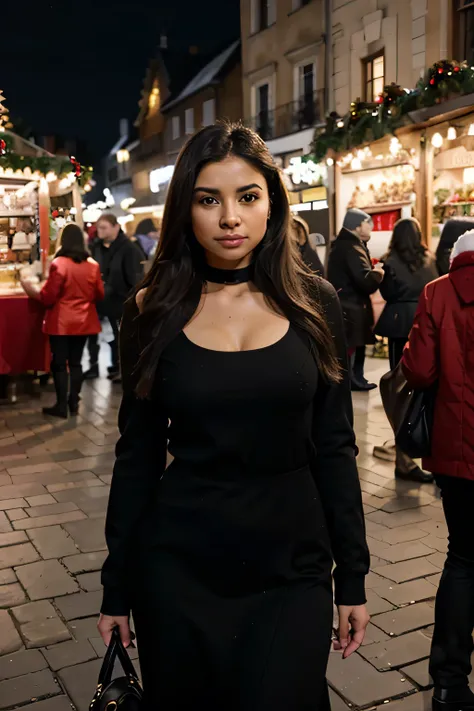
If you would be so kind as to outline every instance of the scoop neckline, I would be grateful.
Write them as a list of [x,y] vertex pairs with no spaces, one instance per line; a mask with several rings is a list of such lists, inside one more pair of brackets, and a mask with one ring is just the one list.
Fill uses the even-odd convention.
[[278,346],[284,342],[290,334],[291,328],[291,324],[289,321],[288,327],[284,335],[274,342],[265,346],[258,348],[233,351],[228,351],[212,349],[200,345],[191,340],[183,330],[180,333],[191,346],[202,351],[206,351],[210,353],[229,355],[256,353],[268,351]]

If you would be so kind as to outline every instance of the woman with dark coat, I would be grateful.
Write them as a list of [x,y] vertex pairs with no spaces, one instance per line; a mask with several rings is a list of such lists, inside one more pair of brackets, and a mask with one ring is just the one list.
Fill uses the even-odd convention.
[[309,228],[307,223],[299,216],[293,216],[293,224],[299,250],[302,258],[307,267],[315,274],[321,277],[324,277],[324,268],[318,254],[315,249],[311,246],[309,238]]
[[374,318],[371,295],[377,292],[384,277],[384,272],[381,265],[372,266],[370,255],[367,244],[370,239],[373,225],[372,218],[361,210],[354,208],[347,211],[341,232],[331,246],[328,263],[328,279],[337,291],[344,312],[347,345],[353,362],[352,375],[352,389],[356,391],[365,391],[374,389],[376,385],[368,383],[364,375],[365,346],[375,342],[373,330]]
[[[147,711],[198,709],[209,711],[302,711],[327,708],[326,672],[333,620],[333,558],[336,605],[340,608],[337,648],[348,658],[362,643],[368,621],[363,581],[369,565],[357,464],[341,307],[333,288],[304,267],[291,232],[288,199],[278,169],[261,137],[240,125],[221,123],[204,128],[191,138],[180,154],[168,192],[161,238],[152,268],[127,306],[120,332],[124,393],[106,528],[109,556],[103,567],[104,596],[99,629],[107,645],[117,625],[126,644],[130,641],[129,614],[133,611]],[[166,469],[166,448],[174,458]]]
[[51,368],[54,380],[57,401],[53,407],[43,408],[45,414],[67,419],[68,406],[72,415],[78,414],[81,387],[83,379],[81,363],[84,347],[88,336],[99,333],[101,328],[97,314],[96,303],[104,298],[104,288],[98,263],[91,258],[86,250],[84,233],[78,225],[68,223],[62,232],[60,249],[51,263],[48,279],[41,289],[26,281],[22,281],[23,290],[32,298],[38,299],[46,308],[43,330],[49,337],[52,355]]
[[448,554],[436,599],[435,624],[430,661],[430,673],[435,685],[433,704],[434,711],[465,711],[474,709],[474,694],[468,687],[473,649],[474,607],[474,550],[472,517],[474,508],[474,230],[460,238],[453,249],[450,273],[427,285],[423,292],[402,363],[407,380],[413,388],[424,389],[437,385],[431,455],[423,461],[424,468],[434,473],[441,492],[449,537]]
[[468,231],[474,229],[474,219],[467,217],[456,217],[447,221],[443,228],[436,253],[436,259],[439,276],[442,276],[448,273],[450,268],[450,257],[452,249],[458,238]]
[[[394,369],[400,361],[412,327],[420,296],[425,286],[438,277],[435,259],[423,244],[421,230],[418,221],[411,218],[398,221],[394,228],[387,255],[382,260],[385,273],[385,277],[380,287],[381,294],[386,304],[375,330],[377,335],[388,338],[390,369]],[[429,484],[433,479],[432,475],[424,472],[406,455],[397,448],[395,474],[397,478]]]

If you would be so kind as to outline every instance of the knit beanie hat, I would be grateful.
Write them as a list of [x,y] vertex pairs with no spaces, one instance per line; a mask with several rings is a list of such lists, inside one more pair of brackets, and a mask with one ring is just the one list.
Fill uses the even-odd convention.
[[370,221],[372,222],[372,218],[368,214],[361,210],[357,208],[352,208],[347,211],[344,221],[343,227],[350,231],[355,231],[363,222]]
[[462,253],[471,251],[474,252],[474,230],[470,230],[461,235],[455,243],[451,253],[450,259],[452,263],[455,258]]

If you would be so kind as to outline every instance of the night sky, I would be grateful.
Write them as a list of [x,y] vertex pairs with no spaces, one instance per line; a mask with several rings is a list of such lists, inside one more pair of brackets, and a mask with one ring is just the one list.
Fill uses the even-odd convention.
[[113,1],[99,0],[11,0],[1,4],[2,30],[0,44],[0,87],[3,91],[12,117],[21,116],[34,132],[43,135],[59,134],[87,140],[94,161],[108,152],[118,138],[118,122],[121,117],[136,118],[142,85],[149,59],[155,52],[161,32],[167,33],[169,47],[184,50],[194,44],[204,52],[214,51],[239,36],[239,0],[154,0]]

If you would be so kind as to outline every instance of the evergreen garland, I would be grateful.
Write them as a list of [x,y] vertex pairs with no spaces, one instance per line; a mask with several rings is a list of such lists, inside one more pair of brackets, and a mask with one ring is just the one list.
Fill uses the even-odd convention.
[[343,118],[334,113],[328,117],[324,128],[316,130],[310,157],[318,164],[328,155],[336,155],[346,152],[394,133],[395,130],[410,122],[408,114],[419,109],[431,107],[458,96],[474,93],[474,69],[465,62],[443,60],[436,63],[429,68],[414,90],[409,91],[393,83],[385,87],[377,102],[373,103],[353,102],[348,113]]

